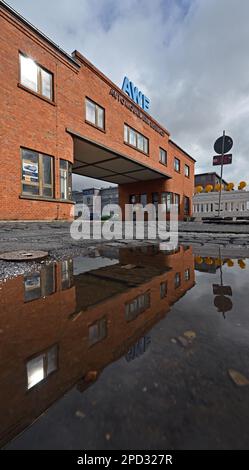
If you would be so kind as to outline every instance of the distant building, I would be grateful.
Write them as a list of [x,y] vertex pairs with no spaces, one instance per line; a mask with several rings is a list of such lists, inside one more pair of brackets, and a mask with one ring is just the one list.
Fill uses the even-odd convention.
[[101,200],[101,207],[103,215],[112,215],[116,212],[114,208],[110,210],[104,209],[107,206],[111,204],[112,205],[118,205],[119,203],[119,197],[118,188],[117,186],[115,187],[101,188],[100,192]]
[[[249,218],[249,191],[241,190],[237,190],[233,191],[221,191],[221,209],[220,216],[228,218]],[[193,200],[193,216],[198,219],[207,218],[218,216],[219,200],[219,191],[213,191],[208,193],[204,192],[194,195]]]
[[[103,210],[105,206],[110,205],[119,204],[118,187],[108,187],[106,188],[88,188],[81,191],[73,191],[72,196],[75,203],[75,217],[79,217],[82,216],[83,204],[87,206],[89,210],[91,219],[95,219],[97,210],[103,212],[103,215],[113,215],[116,211],[113,209],[107,211]],[[101,207],[97,208],[94,208],[93,199],[94,196],[101,196]]]
[[[216,184],[220,184],[220,176],[215,172],[209,172],[207,173],[195,174],[195,187],[197,186],[201,186],[205,189],[206,185],[212,185],[214,188]],[[228,183],[223,179],[222,180],[222,184],[226,187]]]
[[83,201],[83,196],[82,191],[73,190],[72,193],[72,199],[75,203],[75,204],[79,203],[80,205]]

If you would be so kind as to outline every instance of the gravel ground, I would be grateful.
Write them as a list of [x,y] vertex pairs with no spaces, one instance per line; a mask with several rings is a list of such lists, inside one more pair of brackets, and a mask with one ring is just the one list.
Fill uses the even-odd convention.
[[[69,257],[74,257],[78,255],[88,255],[93,252],[97,248],[104,245],[110,246],[114,245],[116,246],[133,245],[137,246],[149,243],[159,243],[155,240],[113,240],[109,242],[103,239],[95,240],[74,240],[70,234],[70,228],[71,224],[68,222],[55,221],[53,222],[0,222],[0,253],[19,250],[42,250],[50,252],[47,262],[51,262]],[[200,251],[206,250],[208,255],[217,255],[220,249],[227,251],[227,256],[244,257],[249,257],[249,225],[221,224],[206,224],[199,222],[179,222],[179,242],[183,244],[191,244],[198,255]],[[35,262],[10,262],[0,261],[0,281],[27,272],[39,269],[44,264]]]

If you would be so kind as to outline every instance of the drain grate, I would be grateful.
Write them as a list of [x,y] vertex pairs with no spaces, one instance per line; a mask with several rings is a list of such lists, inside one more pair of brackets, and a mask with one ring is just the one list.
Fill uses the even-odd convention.
[[29,251],[20,250],[16,251],[8,252],[0,254],[0,260],[9,261],[28,261],[41,260],[47,257],[48,256],[48,252],[42,251]]

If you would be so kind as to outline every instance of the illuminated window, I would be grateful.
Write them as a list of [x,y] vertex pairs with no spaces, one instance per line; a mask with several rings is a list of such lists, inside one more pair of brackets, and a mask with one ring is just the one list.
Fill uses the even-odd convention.
[[43,353],[29,360],[26,365],[27,375],[27,385],[28,389],[30,389],[47,378],[50,374],[58,369],[58,349],[57,344],[51,348]]
[[22,85],[37,93],[50,100],[54,99],[53,98],[53,75],[40,66],[30,58],[20,53],[20,81]]
[[87,98],[85,101],[86,109],[86,120],[95,126],[103,130],[104,130],[105,126],[105,110],[100,106],[94,102]]
[[43,197],[48,197],[52,198],[54,194],[53,167],[53,157],[33,151],[26,149],[21,149],[22,163],[22,194]]
[[180,172],[180,161],[179,159],[175,157],[174,160],[174,167],[175,171]]
[[88,330],[89,344],[92,345],[106,338],[107,334],[107,321],[106,317],[103,317],[91,325],[90,325]]
[[136,148],[146,154],[150,153],[149,152],[149,140],[145,137],[144,136],[125,124],[124,127],[124,142]]
[[167,153],[164,149],[160,148],[159,151],[159,161],[165,165],[167,165]]
[[61,159],[60,162],[60,195],[61,199],[70,200],[72,199],[72,165],[70,162]]

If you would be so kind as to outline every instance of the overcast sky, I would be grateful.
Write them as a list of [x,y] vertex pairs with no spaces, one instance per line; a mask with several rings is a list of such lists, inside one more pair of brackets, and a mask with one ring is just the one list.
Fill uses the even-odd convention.
[[[11,0],[7,2],[70,54],[76,48],[118,85],[122,86],[123,77],[127,75],[151,100],[150,113],[171,132],[171,138],[197,159],[196,172],[212,171],[213,142],[222,134],[223,128],[234,139],[233,156],[233,165],[224,167],[224,178],[229,181],[237,182],[244,180],[249,181],[248,150],[249,134],[248,130],[249,118],[249,0],[34,0]],[[91,185],[93,180],[88,180],[87,186]]]

